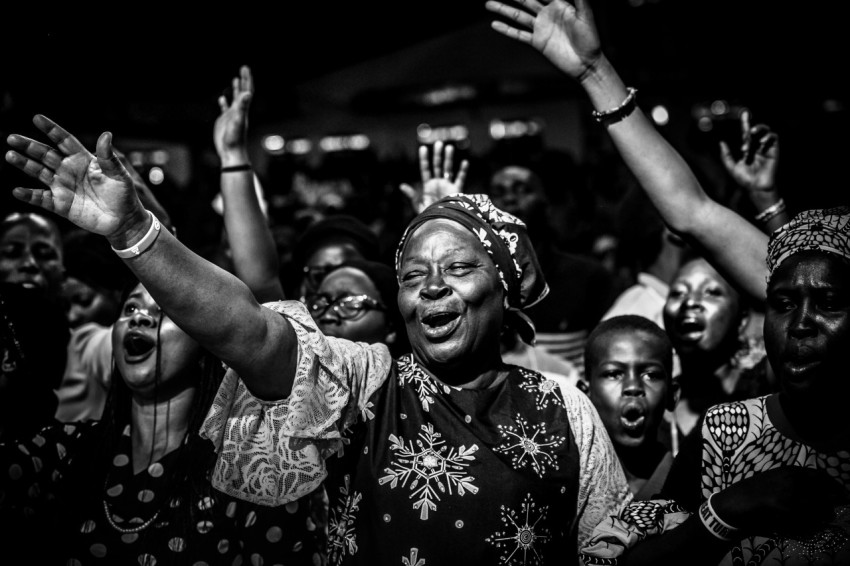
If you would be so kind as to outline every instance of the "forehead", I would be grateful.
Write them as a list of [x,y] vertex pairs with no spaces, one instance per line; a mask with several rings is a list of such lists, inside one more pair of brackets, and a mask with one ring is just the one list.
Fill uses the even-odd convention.
[[510,166],[497,171],[494,175],[492,179],[493,184],[509,184],[515,182],[529,183],[531,177],[531,171],[526,168],[517,166]]
[[57,247],[61,247],[61,240],[60,236],[53,226],[46,221],[37,217],[26,217],[22,219],[13,221],[6,225],[2,226],[0,234],[0,241],[9,241],[35,238],[49,240]]
[[845,291],[850,291],[850,265],[843,259],[828,253],[808,250],[792,255],[776,268],[771,277],[768,292],[775,289],[782,288],[839,288]]
[[607,361],[630,361],[635,360],[663,364],[666,356],[667,346],[661,338],[642,330],[619,328],[621,329],[612,329],[596,337],[593,344],[592,349],[597,363],[603,363]]
[[380,299],[380,295],[377,288],[369,276],[358,268],[345,266],[347,267],[338,268],[333,271],[324,278],[319,288],[319,292],[328,294],[332,297],[353,294],[365,294],[376,299]]
[[486,251],[478,238],[468,229],[454,220],[440,218],[428,220],[420,225],[408,236],[403,252],[402,261],[415,258],[420,258],[424,255],[437,256],[462,252],[477,255],[487,255]]
[[677,273],[676,280],[696,279],[703,280],[712,280],[724,285],[729,286],[727,281],[719,274],[709,262],[704,259],[700,258],[688,261],[681,266]]
[[362,259],[362,255],[355,246],[347,242],[328,242],[315,250],[310,256],[306,263],[310,266],[327,266],[338,265],[350,259]]

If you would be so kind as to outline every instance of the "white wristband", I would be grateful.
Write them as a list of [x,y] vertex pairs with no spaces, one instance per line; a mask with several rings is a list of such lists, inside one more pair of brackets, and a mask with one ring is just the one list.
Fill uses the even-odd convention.
[[714,510],[711,504],[711,498],[714,494],[712,493],[704,503],[699,507],[699,516],[703,524],[709,531],[713,535],[717,538],[724,541],[731,541],[737,539],[736,535],[740,530],[728,524],[719,517]]
[[161,229],[161,225],[158,219],[152,212],[148,210],[152,223],[148,231],[135,245],[125,249],[120,250],[113,247],[111,248],[119,257],[124,259],[136,257],[146,251],[154,242],[157,238]]

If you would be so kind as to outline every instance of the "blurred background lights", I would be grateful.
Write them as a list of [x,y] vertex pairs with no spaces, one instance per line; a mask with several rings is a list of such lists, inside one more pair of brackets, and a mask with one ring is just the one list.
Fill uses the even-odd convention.
[[712,130],[713,126],[713,121],[708,117],[704,116],[699,118],[697,122],[697,126],[700,131],[707,132]]
[[464,142],[468,140],[469,132],[467,126],[458,124],[443,126],[431,126],[427,124],[421,124],[417,129],[417,136],[420,143],[425,144],[430,144],[437,141],[450,142]]
[[164,180],[164,171],[159,167],[155,166],[151,167],[148,173],[148,178],[152,185],[160,185]]
[[285,146],[285,140],[281,135],[275,134],[264,136],[262,143],[263,147],[268,153],[277,154],[283,153]]
[[496,140],[503,139],[516,138],[536,135],[541,131],[542,127],[538,121],[532,119],[506,120],[495,119],[490,122],[489,131],[491,138]]
[[163,150],[156,150],[151,153],[150,158],[150,162],[156,165],[165,165],[169,159],[169,155],[167,151]]
[[295,155],[304,155],[308,153],[312,150],[313,146],[312,142],[305,138],[297,138],[286,141],[285,146],[285,152]]
[[711,105],[710,109],[712,114],[718,116],[726,114],[729,110],[729,106],[725,100],[715,100]]
[[651,109],[651,116],[656,125],[662,126],[667,124],[670,118],[669,113],[665,106],[661,105],[658,105]]

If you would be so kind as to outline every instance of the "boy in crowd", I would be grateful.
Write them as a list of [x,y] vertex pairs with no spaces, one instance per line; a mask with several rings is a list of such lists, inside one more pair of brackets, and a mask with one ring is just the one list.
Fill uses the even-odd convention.
[[658,440],[659,427],[664,424],[664,410],[673,410],[678,396],[678,389],[672,378],[672,345],[666,333],[655,323],[644,317],[636,315],[620,315],[600,322],[589,335],[585,350],[585,371],[589,397],[599,413],[622,464],[635,500],[648,499],[660,491],[673,459],[672,452]]

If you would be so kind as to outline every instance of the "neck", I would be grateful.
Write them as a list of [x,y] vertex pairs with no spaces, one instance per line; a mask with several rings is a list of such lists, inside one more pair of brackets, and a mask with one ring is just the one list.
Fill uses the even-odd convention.
[[502,361],[500,354],[495,359],[485,363],[477,362],[465,363],[448,366],[442,366],[435,368],[428,367],[417,360],[423,371],[442,384],[463,389],[485,389],[496,386],[504,380],[508,374],[508,368]]
[[659,442],[647,442],[639,446],[633,447],[614,446],[623,468],[632,493],[637,493],[652,475],[666,452],[665,448]]
[[783,433],[822,452],[828,452],[850,449],[850,424],[846,416],[843,398],[813,403],[809,400],[799,399],[797,395],[789,395],[782,392],[778,394],[778,405],[792,430],[782,430]]
[[189,431],[189,420],[196,394],[196,388],[187,388],[166,400],[154,403],[134,397],[132,403],[131,439],[134,470],[137,473],[179,447]]

